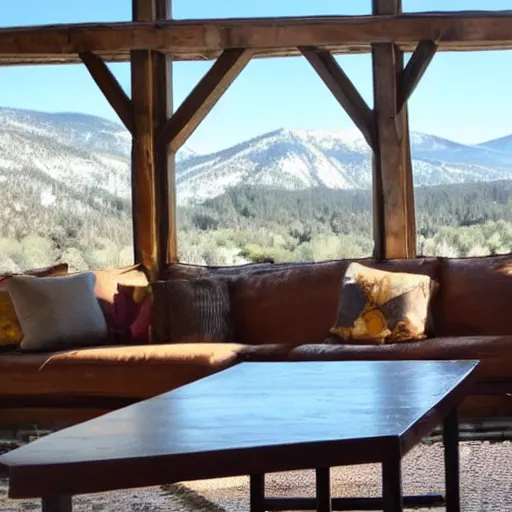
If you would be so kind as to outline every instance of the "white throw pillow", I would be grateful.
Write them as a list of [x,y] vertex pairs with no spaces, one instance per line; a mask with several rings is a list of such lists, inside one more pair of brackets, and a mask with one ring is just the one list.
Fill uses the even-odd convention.
[[20,347],[26,351],[47,351],[60,350],[80,346],[98,345],[107,338],[107,327],[105,319],[94,293],[96,279],[93,273],[88,272],[60,277],[13,276],[8,280],[7,287],[24,334]]

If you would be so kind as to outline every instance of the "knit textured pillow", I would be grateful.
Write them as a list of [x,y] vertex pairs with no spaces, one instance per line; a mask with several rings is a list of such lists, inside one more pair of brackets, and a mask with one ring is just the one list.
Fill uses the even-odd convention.
[[388,272],[369,268],[357,263],[350,263],[341,284],[337,320],[331,332],[347,342],[352,341],[380,344],[413,340],[423,340],[426,336],[426,327],[434,283],[429,276],[413,274]]
[[230,297],[227,283],[221,279],[197,278],[198,279],[183,280],[159,281],[152,283],[153,296],[154,318],[153,325],[157,340],[161,342],[224,342],[232,340],[232,326]]

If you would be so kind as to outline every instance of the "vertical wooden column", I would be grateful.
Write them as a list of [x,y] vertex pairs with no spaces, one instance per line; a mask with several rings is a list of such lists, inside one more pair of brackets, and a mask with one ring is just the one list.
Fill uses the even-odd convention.
[[[156,182],[158,245],[158,258],[160,262],[160,278],[168,263],[178,262],[177,243],[175,170],[175,152],[169,150],[169,143],[162,137],[162,133],[173,112],[172,78],[172,59],[159,52],[154,52],[156,78],[155,83],[155,101],[154,105],[155,111],[154,123],[156,168]],[[156,0],[156,19],[170,19],[172,15],[172,0]]]
[[[152,280],[160,275],[169,258],[169,192],[170,188],[169,173],[173,175],[174,167],[166,149],[162,148],[157,137],[160,128],[167,120],[169,111],[172,107],[171,96],[172,92],[169,76],[169,66],[165,56],[158,52],[147,50],[132,50],[131,55],[131,76],[132,98],[134,113],[134,127],[132,151],[132,191],[134,240],[136,261],[143,264]],[[150,21],[166,17],[170,12],[170,0],[133,0],[133,21]]]
[[[404,66],[403,61],[403,54],[394,43],[378,43],[372,45],[372,50],[375,118],[377,130],[377,142],[374,153],[373,169],[374,187],[374,222],[375,256],[379,258],[414,258],[416,254],[416,234],[412,169],[410,150],[407,103],[399,110],[400,85],[399,78]],[[400,14],[402,10],[401,0],[373,0],[373,14],[382,15]]]

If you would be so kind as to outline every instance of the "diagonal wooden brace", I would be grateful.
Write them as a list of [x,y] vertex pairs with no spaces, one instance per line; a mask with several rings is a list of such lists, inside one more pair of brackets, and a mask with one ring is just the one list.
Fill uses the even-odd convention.
[[397,111],[400,112],[405,104],[408,100],[423,76],[434,56],[437,50],[437,46],[433,41],[423,40],[418,45],[402,73],[399,79],[400,83],[397,101]]
[[102,58],[93,53],[88,52],[78,54],[87,68],[90,74],[102,92],[129,132],[133,135],[134,131],[134,115],[132,102],[123,89]]
[[372,109],[370,109],[351,81],[330,52],[313,48],[298,48],[301,52],[315,70],[337,100],[345,110],[355,124],[360,130],[371,148],[375,150],[376,138],[375,122]]
[[200,124],[252,58],[253,52],[245,49],[232,49],[224,51],[211,68],[196,86],[164,126],[160,135],[165,144],[169,144],[169,150],[174,153],[181,147],[197,128]]

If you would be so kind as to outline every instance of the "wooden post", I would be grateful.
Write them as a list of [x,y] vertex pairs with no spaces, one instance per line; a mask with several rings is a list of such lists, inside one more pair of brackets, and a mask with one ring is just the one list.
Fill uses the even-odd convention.
[[[170,65],[163,54],[150,50],[133,50],[131,54],[132,100],[134,112],[134,125],[132,153],[132,188],[134,240],[136,261],[143,264],[152,280],[160,276],[171,257],[170,253],[177,250],[170,242],[171,223],[169,213],[173,208],[174,170],[173,155],[168,155],[167,148],[162,148],[156,136],[160,128],[167,120],[169,112],[172,108],[170,74]],[[152,21],[166,18],[170,12],[170,1],[164,0],[133,0],[133,21]]]
[[[158,251],[160,264],[159,277],[163,278],[166,268],[169,263],[178,261],[176,212],[177,212],[175,166],[176,151],[170,151],[167,141],[161,139],[161,133],[173,113],[172,76],[172,59],[160,52],[153,52],[156,66],[155,95],[154,142],[156,157],[157,181],[156,179],[157,197]],[[172,14],[172,0],[156,0],[156,19],[161,20],[170,19]]]
[[[373,160],[374,196],[374,223],[375,257],[379,259],[412,258],[416,257],[416,234],[412,167],[410,149],[407,105],[399,105],[401,94],[399,90],[399,79],[403,72],[403,52],[393,43],[377,43],[372,45],[374,96],[374,107],[377,132],[377,141]],[[401,0],[373,0],[373,14],[380,15],[400,14],[402,9]]]

